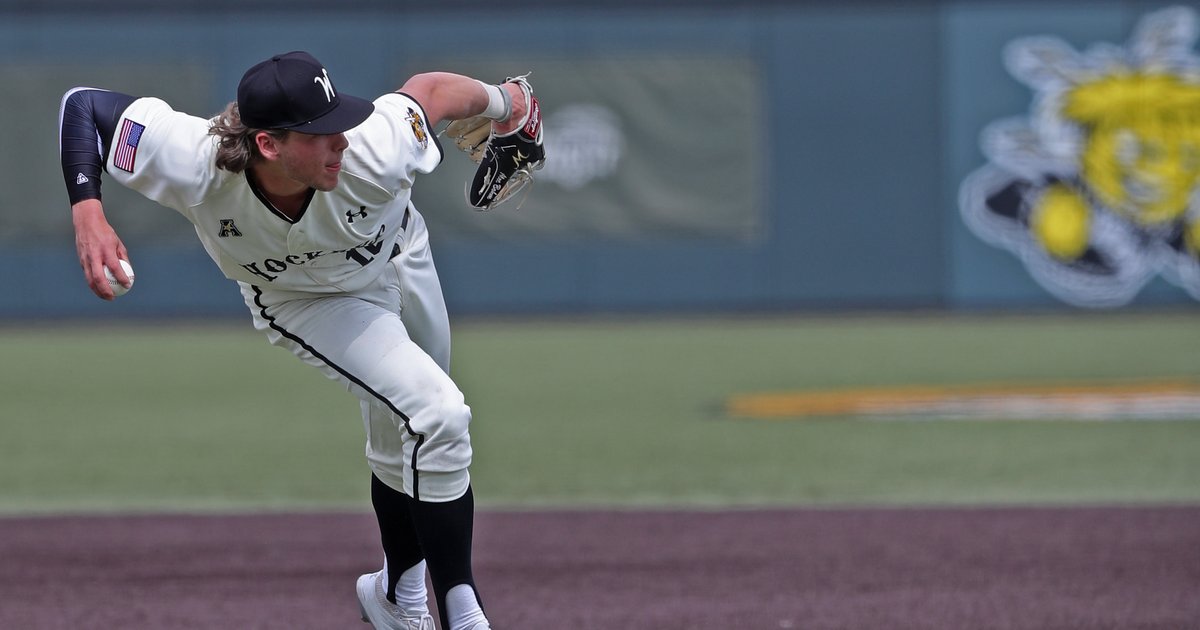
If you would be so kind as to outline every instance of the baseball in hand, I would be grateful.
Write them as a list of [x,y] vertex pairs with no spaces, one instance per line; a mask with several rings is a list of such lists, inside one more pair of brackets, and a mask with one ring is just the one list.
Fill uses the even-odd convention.
[[130,282],[129,288],[122,285],[120,283],[109,269],[105,266],[105,275],[115,296],[121,296],[128,292],[133,285],[134,277],[134,273],[130,264],[125,260],[122,259],[118,261]]

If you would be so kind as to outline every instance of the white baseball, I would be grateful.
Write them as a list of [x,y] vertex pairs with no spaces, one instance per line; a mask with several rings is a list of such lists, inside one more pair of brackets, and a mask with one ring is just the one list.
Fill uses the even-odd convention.
[[129,279],[130,283],[129,287],[122,286],[109,269],[105,266],[105,275],[115,296],[120,296],[125,294],[132,288],[134,279],[134,273],[132,267],[126,260],[120,259],[119,263]]

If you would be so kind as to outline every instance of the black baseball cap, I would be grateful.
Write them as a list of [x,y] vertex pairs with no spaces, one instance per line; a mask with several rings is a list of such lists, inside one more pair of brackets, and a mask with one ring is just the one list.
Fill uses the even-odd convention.
[[244,75],[237,88],[237,102],[242,122],[248,127],[256,129],[286,129],[314,135],[336,134],[346,131],[362,123],[373,111],[374,105],[366,100],[336,92],[327,72],[321,63],[311,55],[301,50],[274,56],[251,67]]

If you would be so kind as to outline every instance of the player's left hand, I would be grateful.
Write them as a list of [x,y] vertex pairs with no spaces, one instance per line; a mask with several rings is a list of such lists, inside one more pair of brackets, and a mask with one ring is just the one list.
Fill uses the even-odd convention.
[[506,201],[533,182],[533,172],[543,166],[546,156],[543,141],[540,107],[526,76],[510,78],[502,87],[513,97],[513,113],[507,121],[495,122],[481,116],[451,122],[445,131],[455,144],[479,165],[466,191],[468,202],[478,210],[488,210]]
[[487,141],[491,138],[492,134],[501,135],[509,134],[516,130],[528,111],[530,104],[519,82],[510,80],[499,87],[508,92],[512,106],[511,116],[506,121],[495,121],[481,115],[453,121],[446,127],[445,134],[474,162],[478,164],[483,159]]

